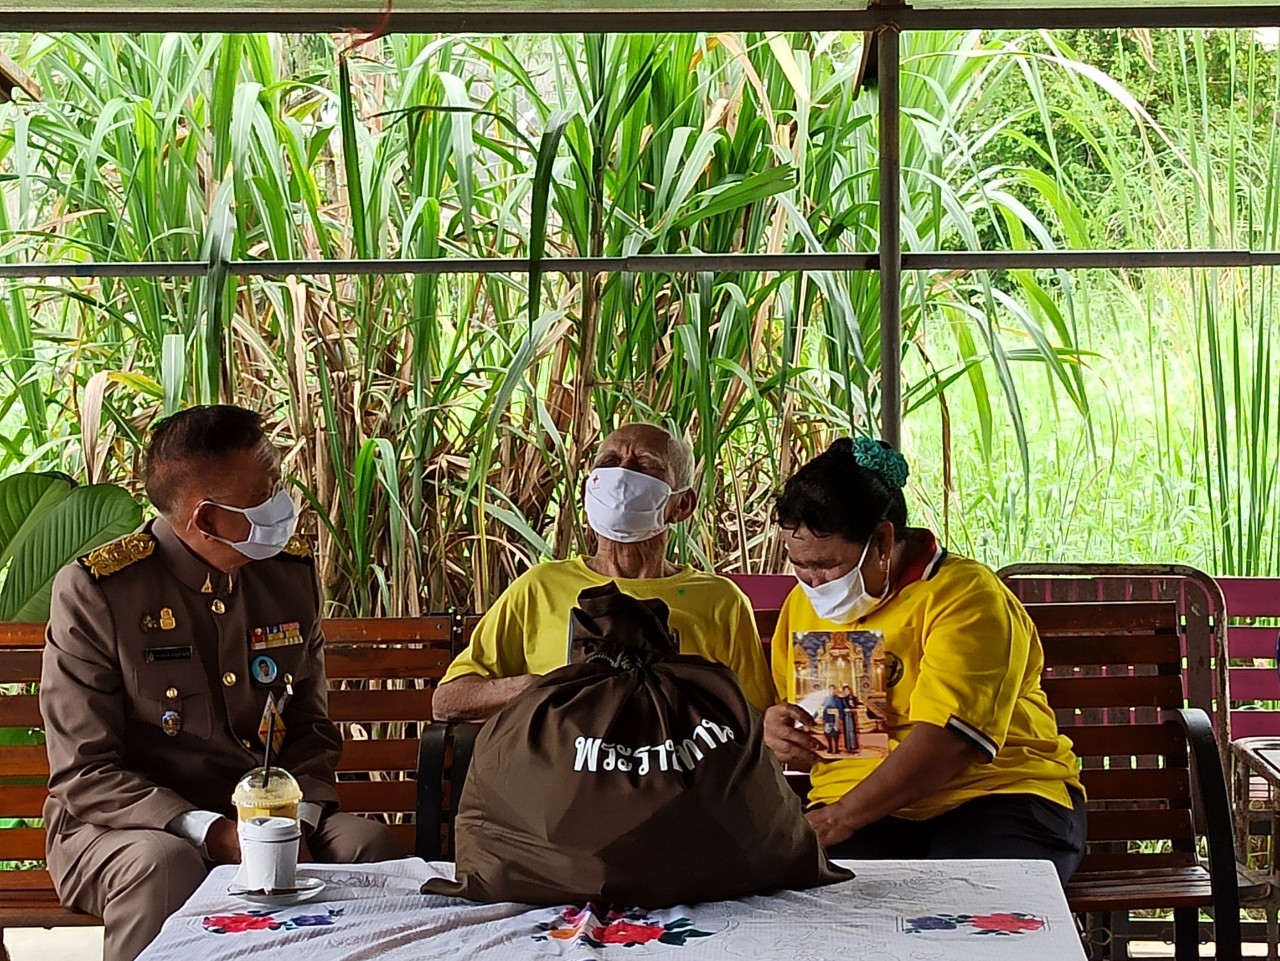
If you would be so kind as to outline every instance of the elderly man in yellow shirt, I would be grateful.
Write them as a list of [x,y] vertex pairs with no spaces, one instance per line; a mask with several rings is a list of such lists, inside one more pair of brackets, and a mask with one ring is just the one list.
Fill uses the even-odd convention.
[[[786,483],[774,510],[799,582],[782,607],[772,647],[775,682],[784,701],[765,714],[765,740],[784,764],[813,771],[808,818],[832,858],[1026,858],[1052,861],[1064,885],[1083,857],[1086,835],[1085,801],[1070,741],[1060,733],[1040,681],[1044,660],[1040,639],[1027,613],[991,570],[974,561],[947,553],[929,530],[908,527],[903,489],[909,469],[900,454],[876,440],[841,440],[801,469]],[[810,732],[816,720],[796,700],[827,673],[851,670],[868,700],[866,720],[855,714],[878,748],[843,757],[823,757],[826,746]],[[826,638],[841,657],[824,660]]]
[[670,526],[690,517],[696,505],[692,450],[681,439],[656,426],[632,423],[605,437],[584,488],[584,508],[589,525],[599,537],[595,554],[539,563],[512,583],[479,622],[468,646],[451,664],[432,701],[436,721],[485,720],[527,689],[542,675],[568,663],[569,616],[581,590],[613,582],[624,592],[643,599],[659,598],[670,608],[669,624],[679,636],[681,653],[697,655],[733,669],[750,704],[763,713],[776,699],[749,602],[736,586],[724,578],[667,560]]

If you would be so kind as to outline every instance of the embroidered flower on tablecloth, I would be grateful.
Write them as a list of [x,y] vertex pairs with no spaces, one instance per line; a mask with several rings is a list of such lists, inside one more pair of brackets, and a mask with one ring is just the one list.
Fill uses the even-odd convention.
[[957,928],[956,922],[949,916],[939,916],[935,915],[906,919],[904,923],[904,932],[912,934],[922,931],[945,930],[953,930]]
[[905,934],[923,934],[935,932],[955,932],[959,936],[976,935],[1017,936],[1042,931],[1048,926],[1043,918],[1021,912],[1001,912],[979,915],[955,914],[939,914],[900,919],[901,928]]
[[335,918],[341,915],[341,910],[319,915],[314,915],[296,916],[289,919],[285,924],[299,927],[309,927],[326,926],[334,924]]
[[598,928],[593,931],[593,937],[604,944],[618,944],[629,946],[647,943],[654,940],[660,940],[666,933],[666,929],[660,924],[641,924],[620,920]]
[[1018,934],[1040,930],[1045,926],[1045,922],[1041,919],[1031,915],[1017,912],[973,916],[969,923],[981,933],[1008,934]]
[[342,908],[331,908],[323,914],[300,915],[287,918],[276,918],[277,911],[260,909],[234,914],[206,916],[202,921],[202,927],[208,933],[221,935],[228,934],[241,934],[253,931],[276,931],[333,925],[343,914]]
[[580,941],[583,946],[598,949],[610,945],[628,948],[656,942],[681,947],[691,938],[710,937],[712,932],[695,930],[691,919],[681,918],[666,922],[658,922],[641,909],[615,910],[601,910],[590,904],[580,908],[575,906],[563,909],[552,921],[538,924],[533,940]]
[[282,924],[272,916],[271,912],[252,911],[243,913],[208,916],[203,919],[202,925],[206,931],[216,934],[238,934],[250,931],[277,930]]

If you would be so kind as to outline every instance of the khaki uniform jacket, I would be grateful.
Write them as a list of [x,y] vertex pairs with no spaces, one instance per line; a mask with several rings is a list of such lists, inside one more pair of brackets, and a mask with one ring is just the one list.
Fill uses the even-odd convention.
[[[341,754],[341,734],[328,718],[319,586],[309,551],[298,538],[278,557],[250,563],[228,576],[209,567],[183,545],[167,522],[157,518],[135,533],[96,550],[63,569],[55,579],[40,692],[50,766],[49,795],[45,808],[49,868],[56,882],[65,877],[101,829],[165,829],[176,816],[199,809],[233,815],[230,797],[239,778],[262,762],[263,742],[259,733],[267,691],[282,696],[289,678],[295,691],[283,713],[287,733],[277,762],[297,778],[307,800],[337,809],[334,769]],[[269,666],[260,661],[258,678],[251,677],[253,660],[265,654],[276,667],[274,680],[265,684]]]

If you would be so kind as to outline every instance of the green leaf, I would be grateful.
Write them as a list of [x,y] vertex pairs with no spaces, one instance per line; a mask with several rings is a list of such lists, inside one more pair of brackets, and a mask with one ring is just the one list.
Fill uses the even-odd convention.
[[0,479],[0,572],[6,568],[15,551],[41,522],[46,514],[58,503],[69,495],[75,485],[68,478],[42,473],[19,473]]
[[11,746],[28,746],[41,745],[45,743],[44,733],[40,728],[20,727],[5,727],[0,729],[0,745]]
[[540,141],[533,187],[531,221],[529,240],[529,323],[531,327],[537,320],[540,310],[542,270],[541,264],[546,252],[550,192],[555,159],[560,141],[568,125],[575,115],[567,111],[558,111],[550,118]]
[[362,258],[372,258],[375,254],[366,209],[364,192],[360,169],[356,109],[351,83],[350,69],[346,56],[341,56],[339,63],[339,100],[342,150],[353,242],[358,256]]
[[10,566],[0,598],[0,620],[38,621],[48,619],[52,582],[59,569],[90,549],[133,530],[139,525],[142,515],[141,506],[123,489],[110,485],[92,485],[74,489],[42,514],[38,524],[25,528],[22,540],[12,545]]
[[179,410],[185,391],[186,366],[185,347],[185,338],[180,334],[165,334],[162,345],[161,376],[163,391],[164,416],[168,417]]

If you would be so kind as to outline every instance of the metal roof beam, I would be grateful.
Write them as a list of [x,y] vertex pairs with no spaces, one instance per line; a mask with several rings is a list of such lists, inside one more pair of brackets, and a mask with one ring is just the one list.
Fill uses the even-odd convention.
[[[1163,27],[1240,28],[1280,26],[1280,5],[1247,2],[1233,5],[1199,3],[1129,6],[1039,6],[955,6],[944,9],[901,7],[843,8],[837,4],[771,3],[761,0],[736,3],[720,0],[713,9],[675,3],[636,4],[630,9],[579,6],[563,0],[525,0],[507,5],[458,2],[453,9],[406,9],[414,3],[399,3],[385,25],[389,33],[615,33],[810,30],[873,31],[885,24],[904,30]],[[129,10],[110,2],[76,7],[63,3],[0,0],[0,31],[206,32],[293,32],[312,33],[371,29],[382,25],[382,13],[365,5],[346,7],[316,4],[311,8],[264,4],[247,9],[243,6],[138,4]]]
[[[1019,269],[1247,269],[1280,267],[1280,251],[1217,250],[1153,250],[938,252],[902,253],[903,271],[973,271]],[[541,262],[543,274],[568,274],[588,272],[645,274],[667,274],[751,272],[878,271],[880,257],[875,253],[796,253],[792,254],[689,254],[586,258],[552,258]],[[403,259],[351,260],[234,260],[227,263],[227,273],[236,277],[529,274],[529,260],[522,258],[454,258],[421,260]],[[0,280],[59,278],[192,278],[208,276],[210,264],[202,262],[68,263],[34,262],[0,264]]]

